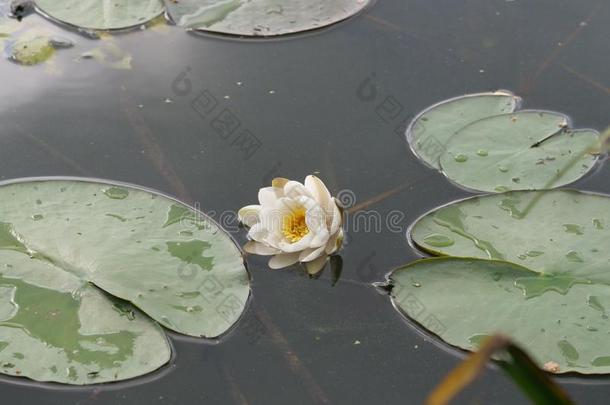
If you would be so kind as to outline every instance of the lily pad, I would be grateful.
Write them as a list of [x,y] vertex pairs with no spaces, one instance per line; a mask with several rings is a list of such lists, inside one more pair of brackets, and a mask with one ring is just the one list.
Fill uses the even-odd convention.
[[486,336],[499,332],[510,336],[531,353],[541,368],[546,362],[556,362],[559,366],[558,373],[575,372],[586,374],[610,372],[610,325],[605,311],[610,305],[610,287],[606,284],[576,284],[565,291],[553,290],[540,295],[530,296],[524,282],[530,283],[553,284],[552,280],[515,264],[502,261],[460,258],[437,258],[418,261],[396,270],[390,275],[391,295],[394,303],[403,313],[450,344],[468,350],[475,350]]
[[538,273],[555,276],[563,274],[565,283],[610,283],[610,252],[607,247],[610,240],[610,197],[570,190],[550,190],[545,191],[517,191],[470,198],[431,211],[418,220],[411,229],[410,235],[415,244],[424,250],[437,255],[472,257],[504,260],[522,265]]
[[81,180],[45,179],[10,183],[0,186],[2,209],[0,216],[0,373],[71,384],[86,384],[122,380],[145,374],[158,368],[169,360],[171,351],[162,329],[140,310],[171,330],[194,336],[217,337],[233,325],[241,315],[249,295],[249,279],[239,250],[230,238],[208,218],[171,198],[131,186]]
[[320,0],[306,1],[292,0],[288,1],[270,0],[183,0],[179,1],[165,0],[165,4],[170,17],[177,25],[193,29],[232,35],[249,36],[272,36],[290,34],[314,29],[330,25],[353,16],[369,4],[370,0]]
[[[51,265],[43,261],[24,258],[24,253],[3,251],[0,260],[3,266],[0,278],[0,373],[43,381],[78,385],[118,381],[143,375],[157,369],[169,361],[171,350],[163,331],[159,326],[131,305],[111,297],[67,272],[59,272]],[[1,243],[6,246],[5,234]]]
[[416,116],[406,130],[406,136],[412,150],[422,161],[433,168],[440,169],[439,159],[444,152],[447,143],[454,133],[469,124],[484,118],[501,114],[514,112],[520,104],[520,98],[508,91],[505,90],[487,93],[471,94],[447,100],[427,108]]
[[[89,283],[114,296],[132,303],[164,326],[182,334],[214,338],[226,332],[240,317],[249,296],[249,278],[240,251],[229,236],[207,217],[172,199],[155,193],[125,185],[114,185],[88,181],[42,180],[8,184],[0,187],[2,210],[0,217],[0,265],[10,257],[20,257],[21,263],[11,263],[24,282],[39,284],[58,275],[70,274],[83,284]],[[33,272],[27,264],[43,262],[50,270],[43,272]]]
[[590,171],[597,160],[597,156],[589,152],[598,144],[599,132],[592,130],[567,130],[568,119],[563,114],[540,111],[521,111],[513,114],[499,115],[482,119],[459,130],[450,138],[440,159],[440,164],[445,175],[455,183],[472,190],[492,192],[499,192],[511,190],[532,190],[558,187],[574,182]]
[[163,13],[164,9],[161,0],[64,0],[60,1],[54,0],[35,0],[36,7],[42,14],[59,21],[79,28],[91,30],[109,30],[130,28],[144,24]]

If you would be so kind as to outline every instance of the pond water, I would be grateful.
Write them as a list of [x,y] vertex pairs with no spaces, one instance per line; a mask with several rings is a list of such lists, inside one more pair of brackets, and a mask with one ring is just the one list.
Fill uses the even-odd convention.
[[[334,284],[329,268],[317,279],[310,279],[298,268],[270,271],[264,258],[248,256],[254,294],[241,322],[218,345],[171,335],[177,354],[170,365],[147,377],[124,383],[73,389],[0,377],[0,389],[5,403],[64,404],[418,404],[464,354],[443,344],[400,317],[387,298],[370,286],[392,269],[420,257],[404,237],[408,225],[429,209],[469,195],[426,167],[410,152],[403,133],[411,117],[432,103],[462,94],[506,88],[525,98],[525,108],[542,108],[570,114],[575,126],[602,129],[608,124],[610,85],[607,69],[610,63],[610,4],[605,0],[409,0],[380,0],[356,17],[326,29],[283,38],[247,40],[219,36],[186,34],[181,28],[162,25],[97,41],[55,27],[58,33],[74,42],[73,48],[58,50],[51,63],[30,67],[1,62],[2,94],[0,101],[0,178],[9,179],[32,176],[87,176],[128,182],[161,190],[210,213],[242,243],[246,236],[227,212],[254,202],[257,190],[277,176],[299,179],[316,172],[336,194],[353,206],[340,279]],[[514,404],[529,403],[502,373],[493,366],[476,384],[460,396],[456,404]],[[558,377],[579,404],[606,403],[609,377]],[[575,184],[579,189],[610,193],[608,164]],[[81,54],[99,47],[108,55],[106,62],[80,58]],[[41,22],[40,16],[28,16],[24,21]],[[359,209],[375,211],[369,215],[356,215]]]

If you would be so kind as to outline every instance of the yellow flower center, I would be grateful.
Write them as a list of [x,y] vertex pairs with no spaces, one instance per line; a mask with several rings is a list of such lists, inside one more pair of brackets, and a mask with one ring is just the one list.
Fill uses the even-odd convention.
[[282,226],[282,233],[286,239],[293,243],[297,242],[310,232],[306,224],[305,217],[306,209],[300,208],[283,217]]

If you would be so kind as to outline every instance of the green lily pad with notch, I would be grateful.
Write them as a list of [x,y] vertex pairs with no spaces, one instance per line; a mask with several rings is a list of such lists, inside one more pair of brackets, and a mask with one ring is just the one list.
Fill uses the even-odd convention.
[[43,261],[24,257],[24,253],[3,251],[0,257],[2,263],[0,279],[0,373],[41,381],[80,385],[119,381],[141,376],[156,370],[168,362],[171,356],[171,348],[161,327],[133,306],[108,295],[69,273],[56,271],[54,267]]
[[445,149],[447,142],[458,130],[471,123],[487,117],[514,112],[520,105],[521,99],[508,91],[502,90],[495,92],[472,94],[450,99],[434,105],[419,113],[409,125],[406,131],[406,137],[414,154],[430,167],[440,170],[439,160]]
[[240,251],[231,238],[209,219],[191,208],[163,195],[131,186],[78,179],[65,180],[53,178],[0,184],[1,213],[0,222],[0,372],[45,381],[55,381],[70,384],[84,384],[121,380],[154,371],[169,360],[170,350],[163,331],[142,312],[169,329],[191,336],[214,338],[226,332],[241,316],[249,296],[249,277]]
[[503,260],[522,265],[538,273],[555,276],[562,275],[576,283],[605,283],[610,285],[610,251],[607,246],[610,239],[610,197],[571,190],[547,190],[543,191],[518,191],[474,197],[432,210],[416,221],[410,231],[410,237],[418,247],[435,255],[469,257]]
[[183,0],[177,1],[165,0],[165,4],[171,19],[178,25],[192,29],[224,34],[244,36],[273,36],[289,34],[315,29],[330,25],[346,19],[358,13],[369,4],[370,0],[326,0],[304,1],[292,0],[288,1],[270,0]]
[[[241,317],[250,293],[249,278],[241,252],[232,239],[213,222],[202,214],[173,199],[154,192],[132,186],[79,179],[64,180],[52,178],[8,183],[0,186],[2,209],[0,216],[0,271],[3,277],[17,279],[26,284],[76,294],[89,285],[112,296],[112,300],[107,299],[109,309],[116,298],[127,301],[164,326],[179,333],[197,337],[215,338],[225,333]],[[7,329],[0,327],[0,341]],[[10,316],[5,322],[12,322]]]
[[58,21],[78,28],[90,30],[109,30],[126,29],[145,24],[163,13],[164,9],[162,0],[39,0],[35,0],[36,9],[46,16]]
[[565,290],[555,288],[541,295],[531,293],[523,281],[552,285],[558,283],[521,266],[503,261],[448,257],[420,260],[393,271],[389,277],[393,303],[404,314],[430,332],[452,345],[467,350],[476,350],[484,338],[495,333],[502,333],[511,337],[531,354],[540,367],[551,361],[559,364],[559,373],[574,372],[585,374],[610,373],[610,324],[605,310],[610,307],[610,286],[606,284],[576,284]]
[[568,118],[562,114],[544,111],[521,111],[511,114],[506,114],[485,118],[468,125],[455,133],[446,144],[446,148],[440,159],[441,168],[446,177],[459,185],[472,190],[490,192],[499,192],[513,190],[530,190],[554,188],[574,182],[589,172],[597,160],[597,156],[591,153],[599,141],[599,133],[594,130],[567,130]]

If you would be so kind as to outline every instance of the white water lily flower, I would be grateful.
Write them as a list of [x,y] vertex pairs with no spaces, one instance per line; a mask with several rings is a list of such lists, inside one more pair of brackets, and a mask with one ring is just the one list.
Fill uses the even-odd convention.
[[249,205],[239,210],[238,215],[240,221],[250,228],[248,235],[250,240],[244,247],[245,251],[252,254],[273,256],[269,262],[269,267],[276,269],[286,267],[298,262],[304,263],[309,274],[316,274],[325,266],[328,256],[334,253],[341,247],[343,239],[342,219],[343,215],[342,210],[321,180],[310,174],[303,183],[282,178],[274,179],[271,187],[261,188],[258,195],[260,205]]

